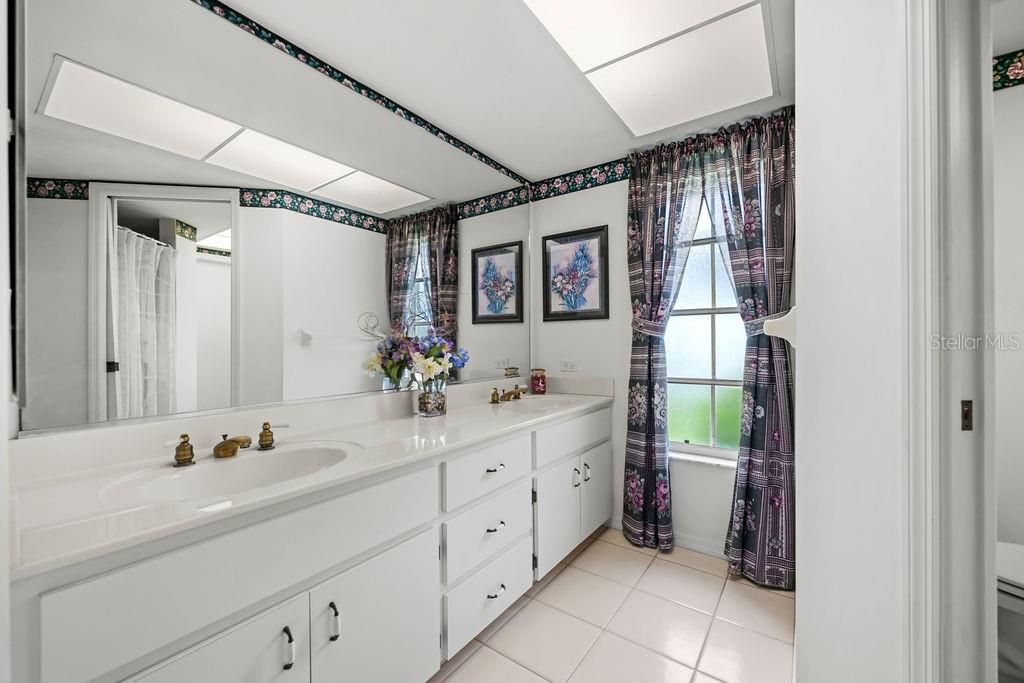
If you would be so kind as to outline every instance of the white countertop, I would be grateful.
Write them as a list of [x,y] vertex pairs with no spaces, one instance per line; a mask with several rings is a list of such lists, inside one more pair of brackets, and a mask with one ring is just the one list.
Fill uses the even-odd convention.
[[[239,493],[178,502],[156,502],[142,498],[133,482],[171,472],[171,456],[49,479],[15,488],[12,496],[15,551],[11,579],[21,579],[202,526],[433,458],[445,453],[478,444],[521,430],[583,414],[611,404],[609,396],[549,395],[542,397],[529,397],[513,404],[473,404],[453,407],[445,418],[402,417],[302,434],[281,433],[277,435],[283,458],[288,448],[312,441],[335,442],[348,453],[343,461],[310,475]],[[249,452],[242,450],[236,458],[214,462],[211,455],[197,451],[196,467],[230,467],[245,459]]]

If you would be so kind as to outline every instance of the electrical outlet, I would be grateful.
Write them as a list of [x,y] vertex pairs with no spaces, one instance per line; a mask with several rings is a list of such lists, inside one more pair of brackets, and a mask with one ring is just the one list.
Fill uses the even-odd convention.
[[509,366],[509,358],[503,358],[501,359],[496,359],[494,367],[497,369],[503,369]]
[[572,360],[562,360],[560,364],[560,368],[562,372],[568,372],[573,373],[578,371],[577,365],[576,361]]

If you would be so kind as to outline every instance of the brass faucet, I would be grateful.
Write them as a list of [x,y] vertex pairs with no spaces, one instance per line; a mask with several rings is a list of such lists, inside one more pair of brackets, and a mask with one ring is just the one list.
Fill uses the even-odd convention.
[[175,449],[175,458],[174,467],[182,467],[194,464],[194,450],[191,444],[189,435],[186,433],[180,435],[180,442]]
[[258,438],[259,445],[258,450],[270,450],[274,448],[274,436],[269,422],[264,422]]
[[500,394],[499,399],[500,402],[506,402],[510,400],[516,400],[521,399],[522,395],[526,393],[526,388],[521,388],[517,383],[513,389],[504,391]]
[[250,436],[236,436],[228,438],[227,434],[223,434],[221,442],[214,446],[213,451],[214,458],[228,458],[236,456],[240,448],[249,448],[253,442]]

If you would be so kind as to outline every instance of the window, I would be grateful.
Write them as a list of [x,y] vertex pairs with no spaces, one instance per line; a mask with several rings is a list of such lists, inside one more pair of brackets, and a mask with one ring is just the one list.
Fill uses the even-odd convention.
[[432,317],[429,290],[429,279],[428,252],[425,241],[421,241],[414,277],[414,282],[409,294],[405,311],[405,326],[406,334],[411,337],[420,337],[428,335],[432,326]]
[[709,213],[705,204],[701,210],[682,280],[678,297],[668,325],[665,338],[668,382],[668,436],[672,448],[726,457],[739,448],[743,364],[746,339],[727,265],[722,256],[722,246],[713,234]]

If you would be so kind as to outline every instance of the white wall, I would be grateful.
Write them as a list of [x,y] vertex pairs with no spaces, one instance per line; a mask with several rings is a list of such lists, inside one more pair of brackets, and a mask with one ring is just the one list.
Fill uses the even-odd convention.
[[197,409],[202,410],[229,407],[231,403],[231,258],[202,254],[195,254],[195,289],[198,295],[194,303],[195,333],[193,348],[195,352],[194,381]]
[[[994,252],[995,290],[994,312],[996,333],[1024,335],[1024,270],[1021,266],[1020,256],[1024,251],[1024,218],[1019,207],[1024,180],[1024,85],[994,92],[993,114],[994,218],[995,248]],[[1024,544],[1024,456],[1019,433],[1019,426],[1024,406],[1024,349],[995,351],[995,429],[998,499],[998,534],[1000,540]]]
[[[281,279],[272,283],[283,290],[282,311],[283,399],[306,398],[380,389],[381,379],[367,376],[362,368],[376,344],[366,340],[357,327],[359,316],[366,311],[376,314],[385,328],[388,320],[385,282],[385,236],[380,234],[293,212],[281,211],[285,236],[280,257],[282,268]],[[309,345],[301,345],[300,330],[310,331],[314,338]]]
[[[615,383],[615,398],[613,406],[613,525],[621,526],[626,420],[626,392],[631,344],[631,308],[629,299],[626,251],[626,208],[629,182],[619,183],[531,203],[531,261],[533,274],[542,272],[541,238],[546,235],[607,224],[609,231],[609,283],[610,317],[606,320],[542,322],[542,294],[536,276],[530,283],[533,337],[534,365],[547,368],[550,374],[558,374],[562,360],[575,361],[580,376],[611,377]],[[696,460],[673,459],[670,465],[673,491],[673,519],[676,544],[721,556],[729,515],[735,469],[731,464],[710,464]]]
[[176,412],[195,411],[197,407],[198,386],[197,331],[196,306],[199,300],[196,243],[176,234],[176,220],[162,217],[159,221],[159,239],[175,248],[175,341],[174,345]]
[[[530,260],[530,204],[519,206],[459,221],[459,296],[458,305],[459,345],[470,351],[471,361],[462,377],[469,380],[478,377],[500,377],[504,371],[497,367],[500,360],[506,366],[519,367],[521,375],[527,376],[530,368],[530,292],[536,286],[531,277]],[[510,323],[472,324],[472,294],[473,286],[471,253],[472,249],[523,240],[523,289],[526,297],[523,301],[523,323]]]
[[30,429],[61,425],[74,425],[87,423],[87,275],[88,201],[27,198],[27,235],[25,247],[25,345],[26,373],[24,393],[26,404],[22,414],[22,429]]

